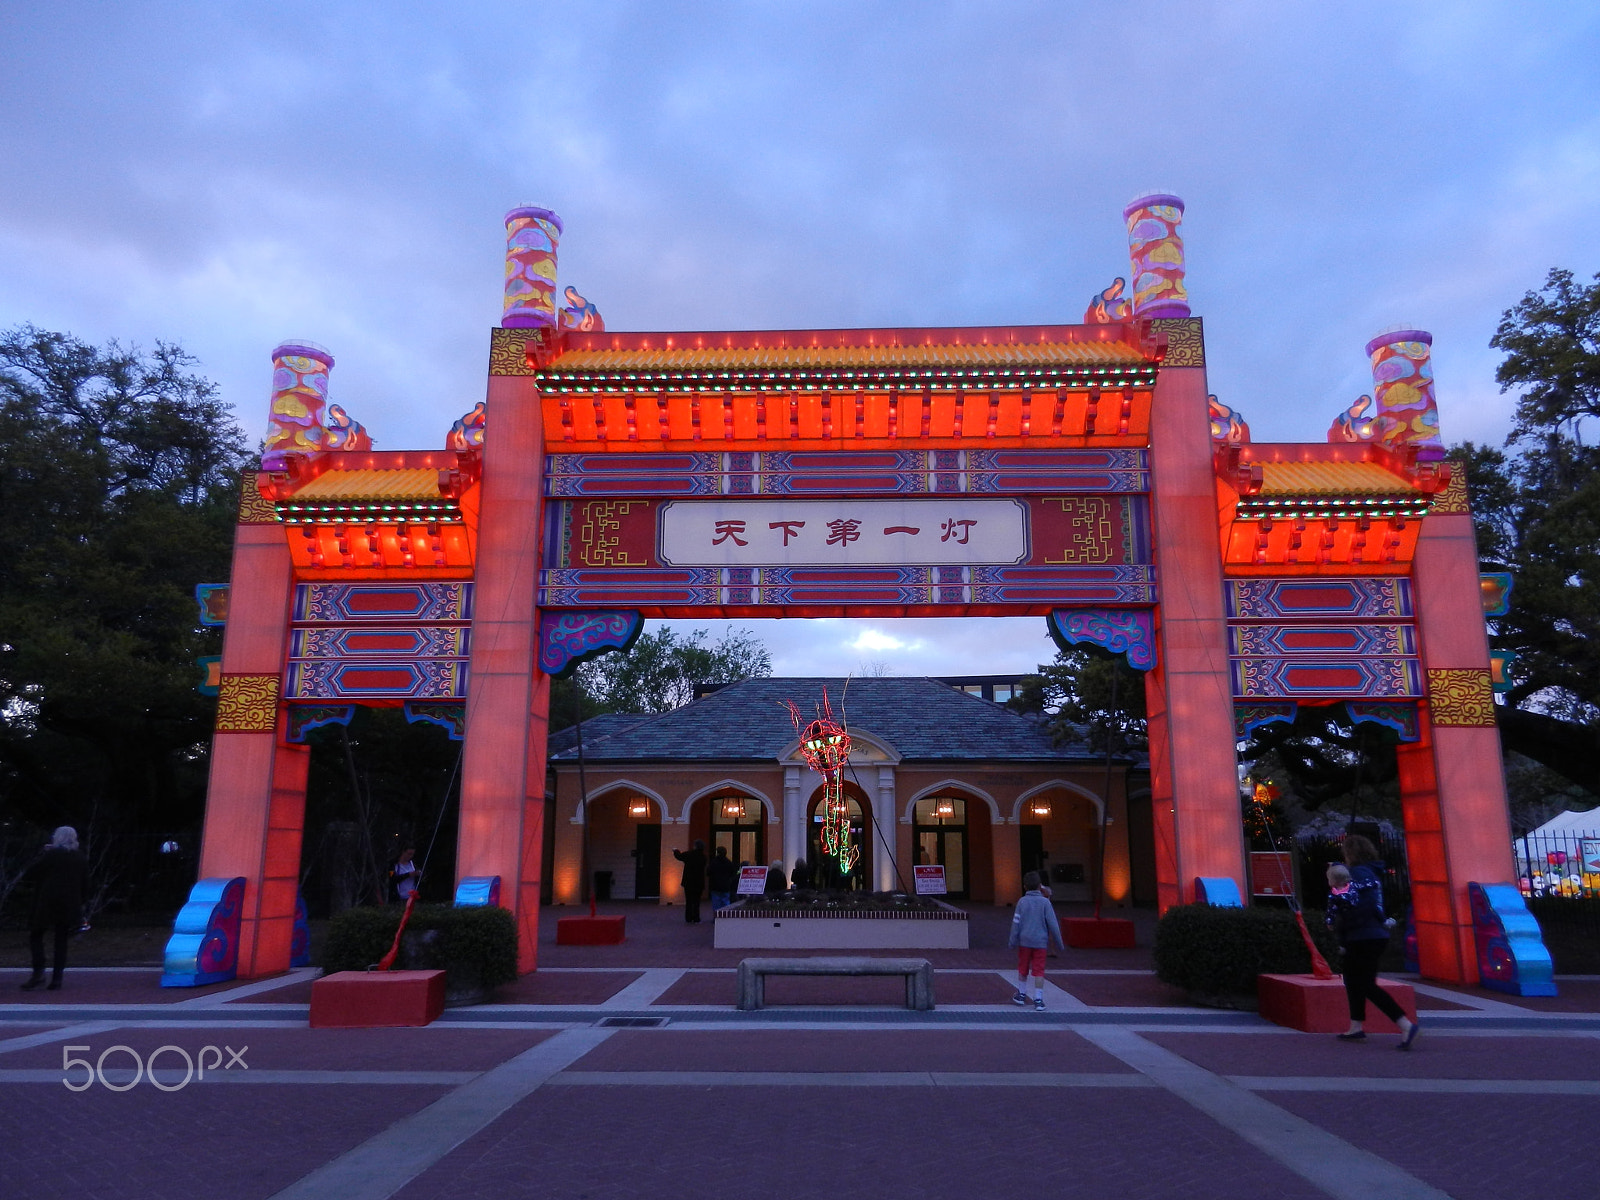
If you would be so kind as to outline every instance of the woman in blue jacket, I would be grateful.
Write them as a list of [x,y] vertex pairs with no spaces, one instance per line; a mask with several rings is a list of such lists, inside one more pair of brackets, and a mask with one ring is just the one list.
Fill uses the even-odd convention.
[[1336,1035],[1340,1041],[1365,1041],[1364,1023],[1368,999],[1396,1024],[1403,1037],[1397,1049],[1410,1050],[1418,1033],[1418,1024],[1406,1016],[1399,1004],[1377,984],[1378,963],[1389,940],[1391,923],[1384,918],[1382,879],[1374,866],[1382,861],[1370,840],[1359,835],[1347,835],[1342,846],[1346,867],[1331,866],[1328,872],[1330,892],[1327,908],[1327,924],[1336,932],[1343,951],[1343,979],[1349,1005],[1350,1025],[1346,1032]]

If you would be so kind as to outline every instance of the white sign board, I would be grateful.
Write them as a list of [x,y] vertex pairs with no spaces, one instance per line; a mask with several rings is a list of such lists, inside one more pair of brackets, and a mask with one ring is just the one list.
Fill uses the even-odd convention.
[[915,892],[919,895],[942,895],[947,894],[945,867],[941,865],[919,865],[913,867]]
[[768,869],[764,866],[745,866],[740,869],[740,875],[737,891],[737,895],[762,895],[765,891]]
[[1600,874],[1600,839],[1585,839],[1580,840],[1583,869],[1584,874]]
[[1015,564],[1028,559],[1028,509],[1021,499],[942,499],[820,500],[761,499],[673,500],[661,505],[657,555],[665,565],[684,567],[845,567]]

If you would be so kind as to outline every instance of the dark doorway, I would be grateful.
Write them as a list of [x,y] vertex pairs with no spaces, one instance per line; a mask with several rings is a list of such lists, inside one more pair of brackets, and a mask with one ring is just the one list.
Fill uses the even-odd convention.
[[632,853],[635,858],[635,899],[660,899],[660,873],[661,825],[652,823],[641,823],[636,826],[636,845]]
[[1129,797],[1127,802],[1129,850],[1132,902],[1136,906],[1156,905],[1158,899],[1155,842],[1152,801],[1149,793]]
[[1042,879],[1048,878],[1047,865],[1048,852],[1044,848],[1044,826],[1037,824],[1024,824],[1019,827],[1021,872],[1025,875],[1031,871],[1038,871]]
[[918,801],[913,809],[913,841],[916,865],[944,865],[947,894],[950,898],[966,899],[970,895],[966,800],[952,797],[937,797]]
[[807,843],[808,863],[812,865],[814,879],[819,887],[849,891],[870,889],[873,847],[867,838],[869,819],[859,798],[848,787],[844,798],[852,843],[859,849],[859,860],[848,873],[841,870],[837,861],[825,853],[822,839],[823,817],[821,808],[822,798],[820,791],[811,804]]
[[761,802],[751,797],[725,796],[709,798],[711,844],[710,853],[714,856],[718,847],[725,849],[732,862],[741,865],[765,865],[765,812]]

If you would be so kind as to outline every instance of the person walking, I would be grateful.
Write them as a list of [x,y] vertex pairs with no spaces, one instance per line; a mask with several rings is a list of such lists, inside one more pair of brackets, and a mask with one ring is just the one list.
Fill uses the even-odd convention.
[[1026,986],[1028,975],[1032,975],[1035,1010],[1045,1010],[1043,988],[1047,951],[1052,943],[1059,949],[1065,949],[1059,921],[1052,902],[1041,892],[1042,882],[1038,871],[1030,871],[1024,877],[1025,894],[1016,903],[1007,945],[1018,950],[1017,987],[1011,1001],[1021,1007],[1027,1004]]
[[706,870],[713,914],[730,904],[738,879],[738,869],[728,856],[727,847],[718,845]]
[[45,982],[44,936],[47,929],[54,932],[53,970],[47,990],[61,990],[68,940],[82,923],[82,904],[88,866],[86,857],[80,849],[77,834],[73,827],[63,826],[55,830],[50,842],[28,872],[37,887],[30,923],[31,977],[20,986],[26,991],[35,990]]
[[1382,864],[1376,848],[1365,836],[1346,835],[1343,845],[1344,865],[1332,864],[1327,871],[1330,891],[1326,912],[1326,923],[1335,931],[1343,951],[1342,971],[1350,1018],[1349,1030],[1335,1036],[1343,1042],[1365,1041],[1364,1021],[1369,1000],[1396,1025],[1401,1034],[1400,1050],[1411,1050],[1420,1029],[1416,1021],[1407,1017],[1400,1005],[1377,983],[1378,963],[1388,943],[1393,922],[1384,920],[1382,881],[1375,864]]
[[706,881],[707,861],[704,841],[696,839],[691,849],[685,851],[673,850],[674,857],[682,863],[682,882],[685,904],[685,923],[701,923],[700,907]]

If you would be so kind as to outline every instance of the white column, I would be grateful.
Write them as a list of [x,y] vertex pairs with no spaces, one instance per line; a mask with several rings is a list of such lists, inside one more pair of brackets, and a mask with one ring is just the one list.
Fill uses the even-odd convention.
[[784,769],[784,780],[782,822],[783,857],[786,871],[792,870],[795,861],[805,855],[806,837],[806,828],[802,782],[802,767],[787,765]]
[[891,765],[880,765],[873,809],[873,834],[874,888],[878,891],[888,891],[898,887],[895,857],[897,831],[896,824],[896,799],[895,768]]

